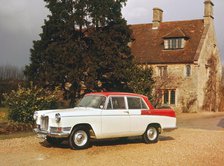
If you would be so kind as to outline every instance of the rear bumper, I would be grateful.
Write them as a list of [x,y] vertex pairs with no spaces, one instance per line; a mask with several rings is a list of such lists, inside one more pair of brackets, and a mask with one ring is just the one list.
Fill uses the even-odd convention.
[[35,127],[34,132],[37,134],[38,138],[46,139],[47,135],[48,137],[61,138],[66,138],[71,134],[68,132],[63,132],[63,131],[59,133],[53,132],[44,131],[37,128],[36,129]]

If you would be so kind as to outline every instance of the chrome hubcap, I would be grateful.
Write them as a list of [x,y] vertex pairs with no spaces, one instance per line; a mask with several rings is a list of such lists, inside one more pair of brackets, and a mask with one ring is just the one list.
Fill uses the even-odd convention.
[[80,130],[76,132],[74,136],[74,141],[77,146],[83,146],[87,143],[88,137],[87,133],[84,131]]
[[150,127],[147,131],[147,136],[149,140],[153,140],[156,139],[157,135],[157,131],[156,128],[152,127]]

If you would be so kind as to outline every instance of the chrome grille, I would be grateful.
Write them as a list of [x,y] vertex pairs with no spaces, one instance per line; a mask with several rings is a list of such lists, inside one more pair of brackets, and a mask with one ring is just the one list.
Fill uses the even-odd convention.
[[47,115],[46,117],[42,116],[41,119],[41,124],[40,129],[43,130],[48,130],[49,117]]

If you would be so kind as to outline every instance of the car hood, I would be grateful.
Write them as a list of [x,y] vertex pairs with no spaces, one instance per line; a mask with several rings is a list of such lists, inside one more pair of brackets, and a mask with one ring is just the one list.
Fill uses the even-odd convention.
[[88,107],[74,107],[76,108],[63,109],[49,110],[45,110],[37,111],[37,115],[40,116],[44,116],[55,117],[55,115],[56,113],[60,113],[61,117],[72,116],[83,116],[100,115],[101,109],[92,108]]

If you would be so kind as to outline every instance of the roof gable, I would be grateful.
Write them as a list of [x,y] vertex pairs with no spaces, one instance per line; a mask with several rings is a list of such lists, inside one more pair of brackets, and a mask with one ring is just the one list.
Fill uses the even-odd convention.
[[186,34],[178,27],[179,28],[176,28],[164,36],[163,37],[164,39],[171,38],[187,38]]
[[[177,21],[173,22],[164,22],[160,23],[159,29],[152,29],[152,24],[145,24],[131,25],[130,27],[133,32],[133,36],[134,40],[131,47],[132,52],[135,58],[138,63],[160,64],[175,63],[193,63],[195,58],[196,52],[201,38],[204,30],[204,23],[202,19],[200,20]],[[188,39],[183,49],[173,50],[164,50],[164,38],[175,37],[187,37]]]

